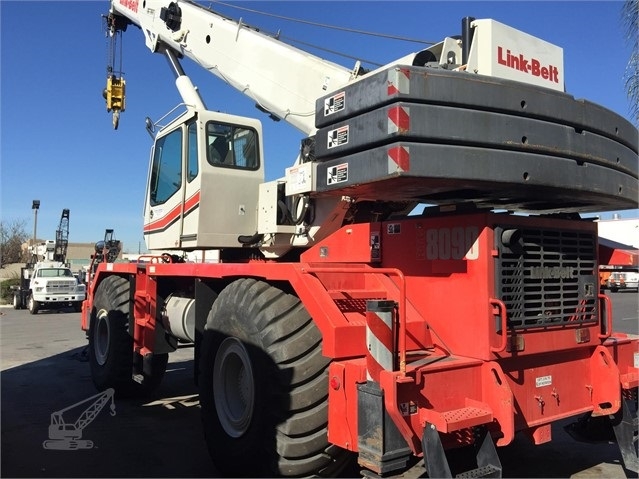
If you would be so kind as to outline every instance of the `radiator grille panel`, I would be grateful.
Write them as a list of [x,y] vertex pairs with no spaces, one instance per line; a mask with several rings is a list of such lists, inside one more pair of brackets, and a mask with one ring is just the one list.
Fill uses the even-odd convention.
[[76,282],[73,280],[65,280],[61,281],[49,280],[46,285],[46,293],[55,294],[65,294],[73,292],[75,290]]
[[497,246],[499,256],[496,262],[496,290],[499,298],[507,307],[509,328],[517,329],[590,322],[597,322],[598,286],[595,238],[593,234],[576,231],[554,230],[536,230],[532,229],[500,227],[495,229]]

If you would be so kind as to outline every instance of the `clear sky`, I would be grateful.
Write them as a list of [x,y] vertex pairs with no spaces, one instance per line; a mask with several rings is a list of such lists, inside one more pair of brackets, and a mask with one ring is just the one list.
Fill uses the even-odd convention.
[[[147,50],[140,30],[130,27],[123,37],[123,68],[127,85],[127,102],[118,131],[114,131],[101,94],[106,82],[107,46],[101,15],[108,13],[109,1],[42,2],[1,0],[0,5],[1,62],[0,67],[0,136],[1,215],[3,221],[24,220],[29,234],[33,231],[32,199],[41,200],[37,226],[39,239],[54,239],[63,208],[70,208],[70,242],[94,242],[103,239],[105,228],[114,228],[116,238],[124,242],[125,251],[137,253],[140,243],[143,249],[142,211],[151,141],[143,126],[146,115],[156,120],[180,102],[166,59]],[[624,37],[620,1],[520,2],[436,2],[291,1],[285,2],[228,2],[237,6],[309,21],[435,42],[459,33],[461,17],[492,18],[564,48],[566,91],[578,98],[585,98],[629,118],[629,105],[622,79],[631,50]],[[271,32],[280,31],[285,36],[383,64],[422,48],[419,44],[344,33],[240,10],[214,1],[205,3],[224,14]],[[267,180],[278,178],[296,160],[301,134],[283,122],[275,123],[255,109],[252,102],[188,60],[184,62],[185,71],[199,88],[209,108],[235,114],[260,118],[264,124],[265,157]],[[355,61],[313,51],[350,68]],[[636,210],[621,213],[623,217],[637,216]]]

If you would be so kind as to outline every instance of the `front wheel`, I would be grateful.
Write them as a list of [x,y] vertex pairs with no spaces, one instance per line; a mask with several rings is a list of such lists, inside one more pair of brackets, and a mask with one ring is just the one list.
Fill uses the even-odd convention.
[[322,338],[319,331],[298,298],[269,285],[252,279],[240,279],[223,290],[211,308],[202,340],[199,384],[203,426],[209,451],[217,467],[226,475],[260,477],[317,475],[331,475],[339,471],[350,457],[345,450],[329,445],[327,436],[328,359],[321,355]]
[[32,293],[29,297],[28,302],[28,309],[30,313],[30,314],[34,315],[38,313],[40,308],[40,306],[39,302],[34,299]]
[[148,394],[159,385],[166,369],[168,358],[168,353],[154,355],[151,364],[151,374],[142,376],[141,382],[133,380],[133,339],[128,333],[129,299],[129,281],[125,278],[117,276],[109,276],[102,281],[98,287],[94,298],[88,337],[89,341],[88,353],[92,379],[95,386],[101,391],[112,387],[119,396],[136,396]]

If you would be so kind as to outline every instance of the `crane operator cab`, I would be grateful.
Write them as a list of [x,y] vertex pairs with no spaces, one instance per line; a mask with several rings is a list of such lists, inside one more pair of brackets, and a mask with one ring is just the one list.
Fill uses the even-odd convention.
[[257,229],[258,187],[264,181],[263,152],[261,143],[262,131],[261,124],[258,120],[215,112],[189,110],[160,130],[157,134],[151,155],[145,200],[144,221],[144,234],[148,250],[226,248],[243,248],[238,237],[255,235]]

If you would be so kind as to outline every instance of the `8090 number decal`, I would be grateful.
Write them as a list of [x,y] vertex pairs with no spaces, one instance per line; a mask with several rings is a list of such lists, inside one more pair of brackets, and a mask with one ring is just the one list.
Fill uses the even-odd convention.
[[479,246],[478,242],[479,234],[479,229],[475,226],[470,226],[466,227],[440,228],[426,229],[426,259],[429,260],[475,260],[479,258]]

